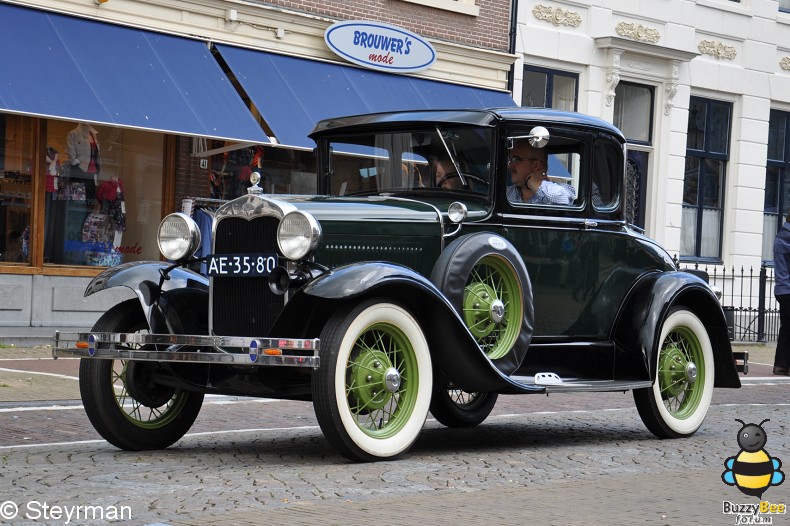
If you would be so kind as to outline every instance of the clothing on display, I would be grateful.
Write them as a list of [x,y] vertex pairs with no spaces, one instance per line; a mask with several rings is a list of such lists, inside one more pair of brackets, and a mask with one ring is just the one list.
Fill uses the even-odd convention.
[[46,155],[47,170],[46,171],[46,193],[53,193],[58,191],[58,179],[61,169],[58,157],[58,151],[52,147],[48,147]]
[[100,211],[89,214],[83,225],[82,236],[82,242],[86,244],[85,264],[95,266],[113,266],[119,264],[123,255],[115,249],[120,245],[122,232],[126,229],[125,216],[125,207],[123,183],[115,177],[111,177],[96,189],[96,199],[99,204]]

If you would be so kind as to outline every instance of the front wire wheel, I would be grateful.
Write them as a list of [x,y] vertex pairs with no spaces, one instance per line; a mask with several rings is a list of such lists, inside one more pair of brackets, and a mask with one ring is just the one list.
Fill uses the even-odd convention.
[[432,384],[431,361],[423,331],[412,315],[401,306],[374,299],[335,314],[327,323],[321,335],[322,354],[319,369],[313,375],[313,399],[315,412],[324,435],[341,454],[354,461],[369,461],[391,459],[406,451],[416,439],[427,417]]
[[450,387],[443,389],[435,389],[431,400],[430,411],[436,420],[445,426],[453,428],[473,427],[483,422],[489,415],[493,409],[498,398],[498,393],[480,392],[467,392],[460,389]]
[[[159,365],[152,362],[82,358],[80,364],[79,380],[81,396],[86,413],[97,432],[110,443],[124,450],[149,450],[166,448],[181,438],[191,428],[202,406],[203,394],[163,386],[154,382],[154,376]],[[93,328],[91,332],[114,332],[125,333],[148,332],[148,325],[137,300],[128,300],[115,306],[102,315]]]
[[[150,374],[155,366],[145,363],[123,360],[112,360],[112,382],[115,393],[115,400],[117,407],[130,423],[142,429],[161,429],[176,420],[185,406],[188,399],[188,393],[170,388],[157,386],[149,383],[146,392],[137,387],[135,397],[130,394],[129,388],[132,384],[132,371],[145,371],[141,374]],[[139,382],[137,377],[141,372],[135,373],[134,382]]]
[[651,432],[661,438],[678,438],[690,436],[699,429],[711,404],[714,380],[714,363],[711,343],[705,327],[697,316],[684,308],[678,308],[670,313],[663,325],[655,379],[652,388],[634,390],[635,402],[641,418]]
[[493,360],[504,357],[512,348],[520,333],[524,313],[523,309],[524,299],[520,282],[517,273],[507,259],[496,254],[490,254],[481,258],[471,269],[464,291],[462,310],[462,316],[466,325],[488,357]]

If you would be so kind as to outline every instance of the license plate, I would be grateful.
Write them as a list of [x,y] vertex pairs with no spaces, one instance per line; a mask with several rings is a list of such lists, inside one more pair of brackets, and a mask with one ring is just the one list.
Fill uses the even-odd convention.
[[243,254],[211,255],[207,262],[208,275],[211,277],[257,277],[268,276],[277,265],[278,259],[277,254],[271,253],[266,253],[262,254]]

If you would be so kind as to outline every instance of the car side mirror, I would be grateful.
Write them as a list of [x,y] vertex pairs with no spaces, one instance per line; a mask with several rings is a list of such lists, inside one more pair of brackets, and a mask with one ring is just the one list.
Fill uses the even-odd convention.
[[544,126],[536,126],[531,129],[528,135],[523,135],[508,137],[508,141],[507,148],[512,150],[517,140],[526,139],[528,140],[530,145],[534,148],[540,149],[544,147],[548,144],[550,137],[549,131]]
[[543,148],[548,144],[550,136],[549,131],[545,127],[541,126],[535,126],[530,132],[527,138],[528,138],[530,145],[534,148]]

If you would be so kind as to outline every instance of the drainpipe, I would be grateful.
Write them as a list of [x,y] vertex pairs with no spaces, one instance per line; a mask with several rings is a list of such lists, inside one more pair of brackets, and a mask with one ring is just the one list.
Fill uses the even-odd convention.
[[[516,50],[516,43],[518,20],[518,0],[512,0],[512,4],[510,16],[509,36],[508,53],[515,54]],[[515,65],[513,63],[508,73],[507,86],[509,91],[513,94],[514,85]]]

